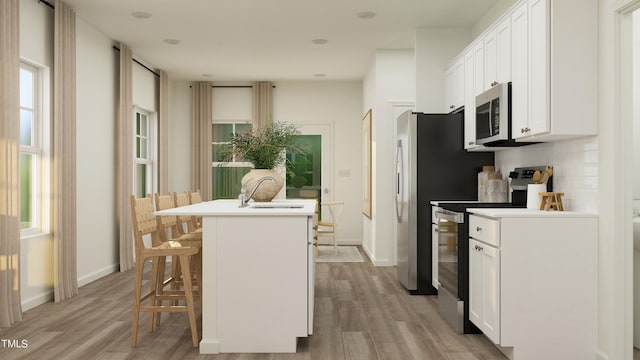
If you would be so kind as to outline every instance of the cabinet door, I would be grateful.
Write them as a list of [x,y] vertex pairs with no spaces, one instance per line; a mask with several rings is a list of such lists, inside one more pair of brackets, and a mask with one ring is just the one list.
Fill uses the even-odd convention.
[[464,105],[464,69],[465,71],[464,64],[464,58],[465,57],[461,56],[456,62],[454,66],[454,79],[453,77],[454,84],[453,91],[454,89],[453,98],[456,109]]
[[454,75],[454,66],[450,66],[452,67],[446,69],[445,74],[445,108],[444,113],[448,113],[452,111],[456,108],[454,102],[454,88],[455,84]]
[[483,293],[482,277],[483,273],[482,268],[482,255],[481,251],[483,244],[473,239],[469,239],[469,317],[470,321],[475,324],[481,331],[483,326],[482,313],[482,303]]
[[464,104],[465,107],[464,112],[464,139],[465,149],[468,149],[476,147],[476,142],[475,104],[474,77],[474,53],[472,48],[464,54],[464,91],[465,95]]
[[482,308],[481,312],[482,316],[482,324],[481,331],[497,345],[500,341],[500,272],[499,249],[492,246],[483,244],[480,252],[482,259]]
[[512,137],[516,139],[528,135],[528,91],[529,87],[528,82],[528,10],[527,3],[525,2],[513,11],[511,18],[511,23],[512,49],[511,53],[512,97]]
[[445,98],[446,112],[450,112],[464,105],[464,57],[460,56],[450,67],[446,69],[445,76]]
[[484,69],[485,73],[484,74],[485,88],[489,88],[493,86],[497,83],[497,45],[496,30],[492,28],[484,38],[484,55],[485,63]]
[[432,286],[439,290],[438,275],[438,224],[432,224]]
[[496,28],[496,81],[500,83],[506,83],[511,81],[511,18],[509,17],[499,23]]
[[474,57],[474,95],[477,95],[483,92],[487,88],[485,84],[484,71],[484,41],[480,41],[473,47]]
[[529,77],[529,121],[528,126],[531,130],[528,135],[534,135],[549,131],[549,81],[550,77],[549,70],[549,34],[550,28],[549,23],[548,0],[530,0],[528,9],[529,15],[529,68],[530,72]]

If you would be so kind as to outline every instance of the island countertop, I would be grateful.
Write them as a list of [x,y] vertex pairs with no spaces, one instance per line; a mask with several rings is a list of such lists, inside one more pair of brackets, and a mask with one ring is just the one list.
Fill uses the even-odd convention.
[[292,216],[312,216],[315,212],[316,200],[298,199],[274,200],[270,202],[259,202],[249,201],[246,207],[239,207],[239,200],[231,199],[227,200],[217,200],[199,203],[155,212],[155,215],[198,216]]

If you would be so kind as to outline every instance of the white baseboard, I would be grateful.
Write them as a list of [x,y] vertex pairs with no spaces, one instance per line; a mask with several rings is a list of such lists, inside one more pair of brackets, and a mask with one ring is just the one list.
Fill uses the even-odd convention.
[[[362,245],[362,241],[360,239],[354,238],[348,238],[338,237],[337,244],[338,245],[344,245],[346,246],[351,245],[355,246]],[[332,245],[331,239],[326,237],[327,236],[321,236],[317,242],[321,245]]]
[[[50,302],[54,300],[54,293],[52,289],[50,290],[22,301],[21,303],[23,312],[34,308],[40,305]],[[81,278],[78,279],[78,287],[81,287],[112,273],[117,272],[119,268],[119,264],[115,264],[106,267]]]
[[390,259],[378,259],[373,256],[369,248],[363,244],[361,244],[366,254],[373,265],[377,267],[383,267],[394,266],[394,265]]
[[115,272],[119,271],[119,264],[114,264],[82,277],[78,279],[78,286],[81,287],[101,278]]
[[54,292],[52,290],[41,294],[22,301],[21,303],[23,312],[34,308],[40,305],[53,301],[54,297]]

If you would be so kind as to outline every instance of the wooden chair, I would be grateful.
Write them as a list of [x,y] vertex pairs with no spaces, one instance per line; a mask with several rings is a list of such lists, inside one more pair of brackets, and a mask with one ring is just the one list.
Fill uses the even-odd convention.
[[318,229],[316,234],[318,237],[327,236],[332,238],[332,240],[335,252],[337,253],[337,243],[335,235],[338,224],[337,222],[340,215],[344,206],[344,202],[323,202],[320,207],[326,207],[328,210],[329,217],[328,221],[324,220],[318,221]]
[[[164,312],[186,312],[188,315],[193,347],[198,347],[199,341],[196,320],[196,312],[194,302],[193,288],[191,280],[190,258],[197,255],[200,249],[190,246],[184,246],[179,242],[170,240],[162,243],[157,220],[153,213],[154,209],[151,197],[136,199],[134,195],[130,195],[130,200],[136,259],[135,272],[134,300],[132,326],[132,347],[136,347],[139,317],[140,312],[149,312],[148,331],[153,332],[154,315]],[[183,291],[162,292],[164,281],[164,266],[167,256],[179,259],[184,280]],[[142,287],[145,263],[147,259],[151,260],[152,265],[149,292],[142,295]],[[146,247],[143,240],[146,235],[151,235],[151,247]],[[162,300],[169,300],[171,305],[167,306],[162,305]],[[180,300],[184,301],[186,305],[177,305]],[[150,299],[148,305],[143,304],[146,299]]]
[[[177,215],[157,216],[157,224],[161,242],[165,242],[169,240],[166,230],[170,231],[172,240],[180,242],[183,246],[191,246],[197,248],[199,251],[195,258],[191,263],[193,267],[193,272],[198,286],[198,290],[195,294],[199,300],[201,298],[202,260],[201,252],[202,242],[202,232],[185,233],[178,224]],[[181,271],[181,267],[179,264],[179,259],[172,261],[172,277],[167,281],[172,283],[174,289],[180,288],[184,280]],[[174,201],[171,195],[160,195],[155,192],[155,206],[156,210],[164,210],[174,208]]]
[[[178,228],[183,230],[186,225],[186,231],[190,233],[202,233],[202,228],[197,226],[192,216],[178,216],[177,219],[178,224]],[[189,192],[179,193],[174,192],[173,196],[175,207],[178,207],[190,205]]]

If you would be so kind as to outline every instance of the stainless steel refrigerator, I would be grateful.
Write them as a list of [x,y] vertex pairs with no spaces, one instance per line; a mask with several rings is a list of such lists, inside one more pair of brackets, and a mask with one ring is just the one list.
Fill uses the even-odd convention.
[[430,200],[477,200],[477,175],[481,170],[483,165],[494,165],[494,152],[467,152],[464,148],[464,124],[463,111],[450,114],[427,114],[408,111],[399,116],[397,120],[396,164],[396,187],[395,191],[397,230],[397,267],[398,279],[411,293],[424,295],[437,294],[437,290],[431,285],[432,271],[431,216]]

